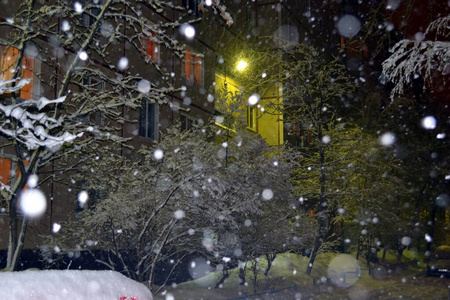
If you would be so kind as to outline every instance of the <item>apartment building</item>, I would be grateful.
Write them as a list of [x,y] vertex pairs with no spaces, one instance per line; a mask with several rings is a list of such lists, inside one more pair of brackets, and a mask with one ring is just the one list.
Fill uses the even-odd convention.
[[[149,145],[174,122],[181,122],[182,129],[189,129],[194,123],[205,122],[218,114],[211,96],[226,83],[233,92],[244,88],[239,82],[234,59],[224,59],[223,45],[236,41],[237,36],[251,35],[255,37],[277,34],[285,35],[283,22],[293,22],[294,14],[280,1],[230,1],[225,8],[213,2],[211,6],[200,1],[170,1],[162,6],[138,3],[129,6],[106,0],[60,1],[37,0],[32,7],[28,1],[9,2],[2,5],[1,21],[9,26],[0,26],[2,41],[0,58],[1,80],[27,78],[31,81],[18,91],[0,94],[2,104],[21,103],[42,98],[55,99],[65,95],[68,103],[64,111],[57,111],[58,104],[44,108],[45,112],[62,115],[72,131],[90,128],[86,135],[104,131],[126,140],[128,147],[117,147],[117,154],[130,156],[142,145]],[[45,165],[43,160],[59,152],[53,148],[37,159],[33,155],[39,147],[26,149],[12,146],[10,137],[3,133],[0,152],[0,174],[4,189],[19,186],[18,191],[28,188],[21,173],[33,174],[35,169],[41,181],[40,186],[46,197],[46,211],[40,217],[27,222],[26,248],[35,248],[40,244],[39,235],[54,233],[55,224],[76,216],[79,184],[70,178],[59,178],[62,171],[63,159],[54,159]],[[284,126],[281,112],[264,113],[264,105],[270,102],[283,103],[282,86],[278,84],[261,95],[258,105],[247,105],[245,110],[248,129],[260,134],[271,145],[282,145],[284,141]],[[15,240],[19,242],[22,217],[17,203],[20,199],[4,191],[0,219],[0,249],[6,249],[9,242],[10,226],[16,226]],[[286,38],[298,39],[295,32],[296,25],[289,25]],[[194,37],[185,34],[182,27],[189,23],[196,33]],[[11,208],[18,219],[11,223]],[[263,46],[276,48],[275,44]],[[15,24],[25,26],[16,29]]]

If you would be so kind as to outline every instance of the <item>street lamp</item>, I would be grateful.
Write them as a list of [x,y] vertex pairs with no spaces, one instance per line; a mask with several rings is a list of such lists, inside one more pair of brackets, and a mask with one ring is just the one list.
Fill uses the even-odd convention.
[[240,60],[237,64],[236,68],[237,68],[238,71],[242,71],[247,67],[248,63],[242,60]]

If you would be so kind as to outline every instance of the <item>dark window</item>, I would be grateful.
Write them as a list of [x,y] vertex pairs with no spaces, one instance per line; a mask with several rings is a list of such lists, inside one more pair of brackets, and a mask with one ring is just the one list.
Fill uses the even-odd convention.
[[191,129],[195,123],[195,120],[187,116],[182,114],[180,118],[181,120],[181,130],[183,131]]
[[255,13],[252,8],[253,7],[248,7],[247,12],[247,26],[249,31],[253,30],[256,26],[256,22]]
[[[89,92],[90,97],[98,97],[99,93],[104,90],[104,83],[103,81],[99,79],[94,77],[89,76],[84,79],[84,86],[81,91]],[[101,111],[99,107],[102,104],[97,102],[99,101],[93,101],[97,104],[97,108],[93,114],[92,113],[88,113],[80,115],[79,117],[84,123],[88,123],[91,119],[91,115],[93,116],[93,120],[96,125],[103,125],[103,120]]]
[[[97,203],[98,203],[102,200],[107,199],[108,195],[107,191],[103,189],[91,189],[93,188],[86,190],[88,194],[88,198],[86,203],[82,204],[78,201],[76,201],[75,214],[75,218],[79,218],[85,209],[93,209]],[[82,190],[81,186],[82,187],[86,187],[87,186],[87,182],[85,181],[81,181],[83,182],[77,184],[80,193]]]
[[90,9],[86,10],[84,14],[83,15],[83,21],[84,25],[89,26],[93,25],[96,21],[96,17],[100,14],[102,8],[103,2],[103,0],[85,0],[83,3],[83,7],[88,6],[90,6]]
[[200,0],[183,0],[182,3],[183,7],[184,7],[191,13],[197,17],[202,17],[202,13],[198,8]]
[[139,124],[139,135],[146,138],[155,139],[157,131],[157,112],[155,104],[151,104],[146,100],[142,100],[142,108],[140,113]]

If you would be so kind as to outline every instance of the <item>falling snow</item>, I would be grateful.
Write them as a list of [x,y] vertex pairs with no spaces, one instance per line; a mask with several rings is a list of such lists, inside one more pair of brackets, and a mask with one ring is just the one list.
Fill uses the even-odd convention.
[[185,23],[180,26],[180,32],[188,39],[193,39],[195,37],[195,33],[196,33],[195,29],[192,25]]
[[80,60],[84,61],[88,59],[88,54],[84,51],[82,51],[78,53],[78,58],[79,56]]
[[353,15],[347,15],[349,14],[342,16],[337,23],[337,28],[340,34],[348,38],[351,38],[355,36],[359,31],[361,27],[361,23],[359,19]]
[[47,202],[44,193],[38,189],[34,188],[30,188],[22,192],[20,199],[20,206],[22,213],[31,218],[35,218],[41,216],[45,211],[47,206]]
[[123,57],[121,58],[120,58],[117,65],[119,70],[125,70],[128,66],[129,62],[128,58],[124,57]]
[[[436,295],[443,278],[426,278],[439,251],[448,251],[448,211],[450,204],[448,161],[448,56],[449,3],[424,5],[419,1],[402,0],[370,1],[274,1],[268,3],[210,0],[170,2],[154,0],[150,6],[127,1],[74,1],[68,6],[38,0],[32,12],[22,1],[3,0],[5,33],[0,56],[1,134],[4,139],[0,159],[1,212],[10,228],[10,238],[2,236],[7,271],[14,268],[9,262],[20,252],[23,240],[37,241],[34,231],[49,234],[37,248],[49,266],[61,261],[68,270],[83,265],[85,250],[102,252],[95,259],[153,287],[161,287],[160,298],[173,300],[195,291],[178,283],[192,279],[192,286],[220,297],[250,297],[249,292],[266,294],[265,286],[270,286],[273,297],[295,277],[295,299],[319,298],[324,290],[330,297],[369,298],[374,292],[371,281],[377,279],[378,294],[395,298],[421,297],[421,288],[432,282],[428,297],[439,299],[447,294]],[[59,271],[2,272],[0,282],[14,289],[0,289],[0,297],[6,299],[67,299],[153,299],[148,288],[116,272]],[[414,268],[414,277],[400,270],[389,270],[389,265],[401,261],[404,268]],[[393,280],[396,290],[382,285]],[[312,282],[316,287],[301,289]],[[19,259],[19,269],[27,265]]]
[[421,124],[424,129],[431,130],[435,129],[437,125],[437,123],[436,119],[432,116],[428,116],[424,118],[423,118],[421,122]]
[[386,147],[391,146],[395,143],[396,139],[395,135],[393,133],[389,132],[382,134],[379,139],[379,141],[381,145]]

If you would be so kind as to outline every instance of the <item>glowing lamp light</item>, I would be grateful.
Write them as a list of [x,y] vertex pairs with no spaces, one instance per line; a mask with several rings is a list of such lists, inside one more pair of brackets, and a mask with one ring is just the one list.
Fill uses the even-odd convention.
[[241,62],[240,60],[237,64],[237,70],[240,71],[244,70],[247,66],[248,65],[247,62],[241,60]]

